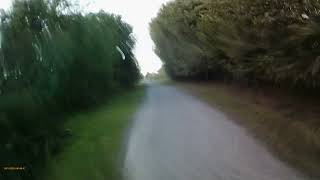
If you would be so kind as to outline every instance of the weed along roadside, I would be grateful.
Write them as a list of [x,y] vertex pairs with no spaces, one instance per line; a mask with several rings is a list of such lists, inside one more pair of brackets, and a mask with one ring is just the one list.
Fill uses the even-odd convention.
[[46,171],[45,180],[73,180],[85,180],[89,179],[94,180],[117,180],[121,179],[121,148],[123,148],[123,144],[128,127],[133,116],[143,99],[145,91],[145,87],[139,87],[112,99],[111,103],[107,103],[107,104],[89,112],[84,112],[77,114],[70,118],[68,123],[64,126],[72,131],[72,135],[68,140],[67,144],[62,153],[50,160]]
[[[104,131],[115,133],[121,130],[116,121],[112,122],[112,118],[119,118],[119,124],[131,108],[124,104],[123,110],[129,110],[120,115],[122,108],[109,112],[114,105],[110,101],[105,110],[107,114],[103,114],[103,110],[86,114],[88,110],[93,110],[103,103],[111,100],[121,92],[129,92],[138,84],[142,76],[139,65],[133,51],[136,41],[133,35],[133,27],[122,19],[120,15],[116,15],[102,10],[97,12],[88,12],[71,0],[0,0],[0,130],[1,134],[0,143],[0,179],[11,180],[21,179],[26,180],[43,180],[42,176],[49,161],[62,151],[62,159],[72,157],[64,154],[71,153],[64,146],[64,140],[68,134],[73,133],[71,139],[77,142],[74,146],[68,147],[76,152],[83,151],[88,153],[102,146],[114,147],[115,142],[105,139],[101,139]],[[67,161],[76,168],[80,164],[79,160],[88,161],[85,168],[78,170],[84,173],[90,168],[86,174],[91,174],[97,162],[104,166],[102,158],[89,157],[75,152],[74,156],[81,155],[77,160]],[[112,127],[106,127],[101,121],[105,116],[108,121],[104,122]],[[4,3],[11,6],[3,10]],[[62,128],[67,125],[71,126],[66,130]],[[60,177],[55,179],[75,179],[69,178]],[[130,105],[129,93],[127,101]],[[121,96],[117,103],[121,104]],[[102,144],[108,141],[112,144]],[[73,114],[75,118],[68,118]],[[78,120],[82,122],[76,125]],[[98,127],[104,127],[103,131]],[[96,144],[94,138],[98,138]],[[82,145],[87,148],[81,149]]]
[[[220,83],[170,83],[191,94],[225,113],[232,118],[235,122],[248,129],[250,133],[255,136],[266,144],[269,150],[273,152],[278,157],[307,175],[314,177],[320,177],[319,171],[320,167],[319,143],[320,135],[317,130],[318,125],[316,123],[320,116],[317,106],[312,103],[307,103],[296,98],[281,94],[276,96],[265,92],[260,94],[249,88],[245,88],[235,85]],[[299,102],[303,102],[301,105]]]

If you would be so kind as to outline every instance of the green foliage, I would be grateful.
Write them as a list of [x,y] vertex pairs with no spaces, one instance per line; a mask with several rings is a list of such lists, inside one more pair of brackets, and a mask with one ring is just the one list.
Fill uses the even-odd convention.
[[156,52],[164,62],[167,70],[171,76],[181,78],[229,78],[254,82],[270,83],[285,86],[294,86],[315,89],[320,88],[319,40],[320,36],[320,23],[319,19],[320,5],[319,1],[313,0],[304,1],[298,0],[281,1],[277,0],[219,0],[177,0],[164,5],[160,12],[150,25],[151,29],[151,35],[156,45]]
[[[36,179],[42,166],[52,154],[58,152],[60,148],[60,142],[64,135],[61,127],[65,118],[68,114],[103,102],[120,90],[131,87],[136,84],[140,77],[139,67],[132,52],[135,42],[132,36],[132,30],[131,26],[123,22],[120,17],[103,12],[87,14],[76,12],[77,8],[67,1],[61,0],[15,0],[12,9],[2,14],[0,27],[2,38],[0,53],[0,129],[1,133],[0,144],[0,167],[7,166],[21,165],[27,168],[23,173],[1,173],[0,175],[8,179]],[[123,52],[125,58],[124,60],[117,48]]]
[[80,180],[119,180],[123,179],[121,160],[123,160],[123,136],[128,127],[130,120],[137,109],[145,93],[145,88],[141,86],[142,87],[134,88],[129,92],[125,92],[118,96],[113,98],[105,105],[87,112],[82,112],[70,117],[64,126],[72,132],[72,137],[68,138],[68,142],[61,153],[50,160],[47,164],[46,172],[44,178],[41,180],[67,180],[71,179]]

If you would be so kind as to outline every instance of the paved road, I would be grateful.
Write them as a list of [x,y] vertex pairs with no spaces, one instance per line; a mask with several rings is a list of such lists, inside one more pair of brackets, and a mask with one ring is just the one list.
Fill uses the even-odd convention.
[[273,157],[261,144],[247,134],[245,130],[232,122],[225,115],[175,88],[167,86],[154,85],[149,87],[147,96],[144,104],[138,113],[129,137],[127,151],[125,161],[125,173],[128,180],[300,180],[305,179],[292,169]]

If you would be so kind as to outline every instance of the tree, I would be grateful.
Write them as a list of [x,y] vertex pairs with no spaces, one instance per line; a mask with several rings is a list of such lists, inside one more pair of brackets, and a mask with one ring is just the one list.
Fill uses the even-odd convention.
[[319,54],[318,48],[319,30],[319,2],[315,0],[306,1],[294,0],[287,1],[271,0],[266,1],[254,0],[212,0],[177,0],[164,5],[158,15],[150,25],[151,35],[156,45],[156,52],[164,63],[167,70],[171,76],[183,78],[200,78],[205,79],[208,74],[209,78],[244,80],[248,81],[269,83],[286,86],[296,86],[314,89],[320,86],[319,79],[320,75],[318,58]]
[[[1,14],[1,30],[2,37],[0,63],[0,130],[1,134],[0,143],[0,152],[1,166],[11,165],[16,163],[25,165],[29,169],[25,173],[1,174],[6,179],[41,179],[41,173],[46,162],[51,155],[59,151],[64,134],[63,125],[66,116],[73,112],[89,108],[104,102],[117,93],[135,85],[141,77],[138,64],[132,52],[135,42],[132,33],[132,26],[122,21],[121,17],[103,12],[85,14],[79,11],[67,0],[15,0],[11,10]],[[123,60],[116,47],[120,48],[127,57]]]

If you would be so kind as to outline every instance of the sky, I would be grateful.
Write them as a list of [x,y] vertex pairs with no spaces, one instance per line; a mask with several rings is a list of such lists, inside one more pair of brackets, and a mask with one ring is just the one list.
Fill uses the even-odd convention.
[[[149,23],[152,18],[156,16],[158,11],[163,4],[171,0],[106,0],[79,0],[80,4],[84,7],[85,10],[92,12],[97,12],[102,9],[104,11],[116,14],[121,15],[124,21],[132,25],[133,26],[134,36],[136,37],[137,41],[136,47],[134,51],[136,57],[140,65],[141,71],[144,75],[148,72],[155,72],[161,68],[162,64],[160,60],[157,56],[153,51],[154,45],[149,34]],[[0,9],[7,9],[10,7],[12,0],[0,0]]]

